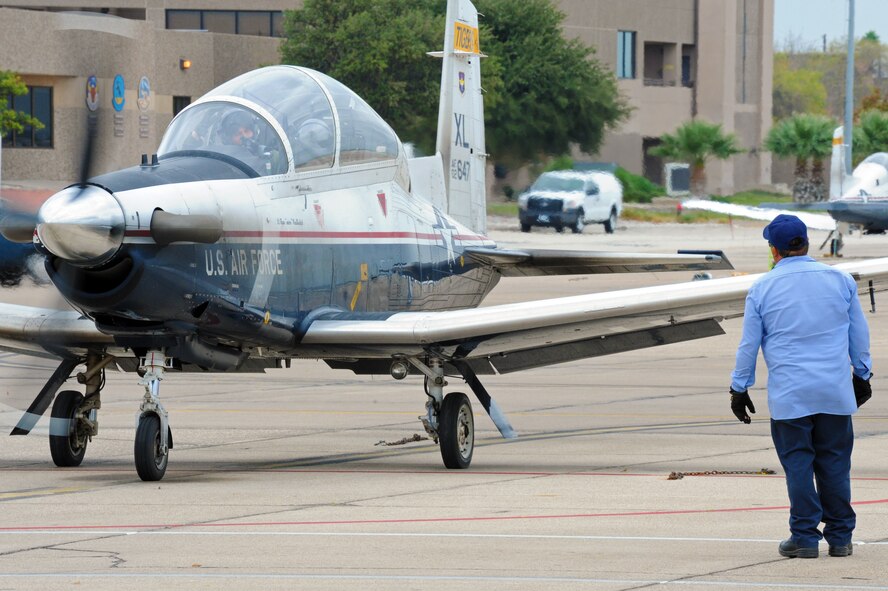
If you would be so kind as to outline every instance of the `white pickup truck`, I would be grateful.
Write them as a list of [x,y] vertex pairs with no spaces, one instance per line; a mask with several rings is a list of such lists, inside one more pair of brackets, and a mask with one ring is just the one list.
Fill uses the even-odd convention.
[[617,220],[622,210],[623,192],[621,183],[612,173],[600,171],[555,171],[542,174],[527,191],[519,197],[519,219],[522,232],[529,232],[532,226],[543,226],[554,227],[559,233],[567,226],[575,233],[582,232],[587,223],[602,223],[606,232],[611,234],[615,231]]

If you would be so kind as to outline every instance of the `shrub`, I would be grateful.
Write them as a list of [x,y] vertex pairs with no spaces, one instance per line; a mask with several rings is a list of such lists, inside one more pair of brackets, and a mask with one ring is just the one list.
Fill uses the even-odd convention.
[[642,176],[636,175],[621,167],[618,167],[615,174],[623,186],[623,197],[625,202],[650,203],[654,197],[665,195],[665,189]]

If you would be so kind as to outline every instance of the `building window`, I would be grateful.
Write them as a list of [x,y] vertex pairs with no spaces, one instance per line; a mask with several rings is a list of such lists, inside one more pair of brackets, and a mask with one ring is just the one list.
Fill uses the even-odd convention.
[[23,95],[8,98],[7,107],[34,117],[42,123],[44,127],[38,130],[31,126],[25,126],[22,132],[11,131],[1,139],[3,147],[26,147],[53,148],[53,118],[52,87],[28,86],[28,92]]
[[272,31],[271,16],[269,12],[251,11],[241,11],[237,13],[237,28],[238,34],[260,36],[272,36]]
[[684,45],[682,48],[681,71],[681,84],[685,87],[693,87],[694,81],[693,63],[695,51],[695,46],[691,45]]
[[644,85],[649,86],[676,86],[676,63],[678,47],[673,43],[644,42]]
[[191,96],[173,96],[173,115],[174,117],[186,107],[191,103]]
[[202,29],[201,16],[201,11],[195,10],[167,10],[166,15],[166,28],[174,30],[198,30]]
[[212,10],[185,10],[171,9],[166,11],[166,29],[199,30],[217,33],[278,37],[282,36],[283,13],[279,11],[234,11]]
[[617,64],[617,77],[624,79],[634,79],[636,76],[636,37],[637,33],[634,31],[618,31]]
[[203,29],[213,33],[218,33],[237,34],[237,17],[235,11],[203,11]]

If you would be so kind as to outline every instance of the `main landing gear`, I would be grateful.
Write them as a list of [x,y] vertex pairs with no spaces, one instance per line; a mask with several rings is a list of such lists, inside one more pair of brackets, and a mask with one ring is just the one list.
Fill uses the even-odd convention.
[[[444,466],[449,469],[465,469],[470,466],[473,455],[475,439],[475,426],[471,403],[467,395],[461,392],[450,392],[445,396],[443,390],[447,383],[444,378],[444,362],[441,358],[431,357],[425,362],[413,357],[406,359],[426,376],[425,391],[428,398],[426,402],[426,415],[419,417],[427,433],[439,446]],[[504,437],[513,439],[517,435],[499,408],[486,391],[469,365],[463,362],[451,360],[451,364],[457,367]],[[405,369],[401,377],[407,374]]]
[[[53,462],[60,467],[76,467],[82,463],[88,443],[98,432],[97,412],[101,407],[100,393],[104,385],[104,368],[114,360],[113,356],[90,352],[86,360],[87,371],[76,375],[78,382],[85,385],[85,395],[73,390],[62,391],[55,398],[51,412],[49,446]],[[159,350],[151,350],[141,361],[140,373],[143,378],[139,381],[146,389],[140,408],[134,444],[134,456],[137,473],[143,481],[157,481],[162,479],[167,467],[169,451],[174,445],[168,421],[168,414],[159,399],[159,388],[165,369],[171,368],[173,360]],[[47,407],[52,396],[77,365],[79,360],[64,360],[12,433],[27,434]]]
[[[85,385],[85,396],[74,390],[65,390],[57,395],[51,412],[49,444],[51,456],[55,465],[62,467],[72,467],[79,466],[83,460],[88,443],[98,432],[97,412],[101,406],[100,392],[104,384],[104,368],[115,358],[91,352],[87,357],[86,363],[87,371],[77,374],[78,382]],[[76,365],[76,362],[70,364],[68,372],[72,371]],[[56,374],[67,366],[63,362]],[[54,382],[51,378],[48,386]],[[46,387],[40,394],[46,393]]]

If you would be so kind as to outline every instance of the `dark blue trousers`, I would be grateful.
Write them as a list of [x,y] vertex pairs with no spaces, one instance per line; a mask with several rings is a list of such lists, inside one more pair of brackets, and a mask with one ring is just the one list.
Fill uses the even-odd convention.
[[[791,508],[789,523],[793,541],[802,547],[816,547],[822,536],[831,545],[850,544],[857,517],[851,506],[850,474],[853,433],[851,416],[816,414],[810,416],[787,420],[771,420],[772,438],[785,473]],[[822,535],[818,528],[822,521],[824,526]]]

